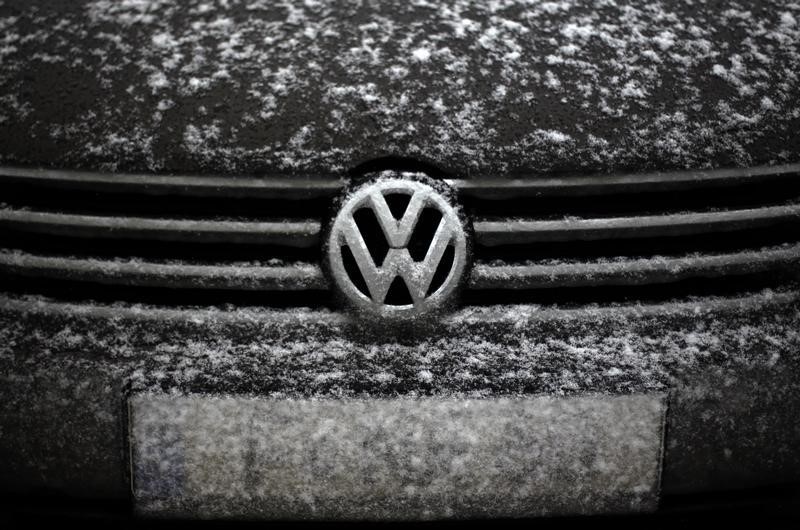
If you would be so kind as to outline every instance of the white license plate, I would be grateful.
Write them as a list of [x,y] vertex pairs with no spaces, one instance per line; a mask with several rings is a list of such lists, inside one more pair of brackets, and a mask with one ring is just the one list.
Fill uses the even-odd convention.
[[423,398],[377,399],[279,399],[196,395],[184,396],[144,394],[129,400],[133,491],[138,512],[150,515],[287,519],[425,519],[476,517],[521,517],[548,514],[576,514],[645,511],[657,508],[666,403],[665,395],[550,397],[471,399]]

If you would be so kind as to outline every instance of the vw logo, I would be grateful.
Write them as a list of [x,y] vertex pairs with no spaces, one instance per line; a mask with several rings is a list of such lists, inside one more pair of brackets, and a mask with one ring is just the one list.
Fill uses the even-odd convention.
[[327,247],[328,265],[335,287],[353,305],[367,314],[390,318],[412,318],[439,308],[450,301],[464,278],[468,262],[468,250],[466,230],[456,209],[446,198],[448,194],[443,184],[416,178],[399,178],[390,173],[357,188],[345,197],[331,227]]

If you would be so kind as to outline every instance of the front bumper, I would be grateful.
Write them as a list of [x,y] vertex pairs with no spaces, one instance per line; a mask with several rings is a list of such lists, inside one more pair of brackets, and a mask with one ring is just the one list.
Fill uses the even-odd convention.
[[281,398],[486,398],[543,395],[557,397],[667,394],[668,406],[661,473],[661,495],[668,495],[800,480],[800,424],[796,419],[800,404],[800,291],[787,290],[734,298],[709,298],[657,305],[623,305],[569,309],[510,306],[465,309],[443,321],[439,327],[416,335],[389,336],[358,327],[340,314],[321,310],[169,309],[141,306],[70,304],[35,298],[3,298],[0,304],[0,425],[0,487],[9,492],[62,491],[74,496],[125,499],[130,497],[127,407],[129,396],[143,393],[216,394]]

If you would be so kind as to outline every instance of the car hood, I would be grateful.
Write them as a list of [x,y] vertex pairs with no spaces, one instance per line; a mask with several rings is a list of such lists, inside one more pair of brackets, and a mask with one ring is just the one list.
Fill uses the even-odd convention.
[[0,163],[135,171],[310,174],[343,172],[380,157],[407,157],[462,176],[532,174],[542,172],[737,166],[800,161],[800,4],[786,0],[766,0],[754,3],[615,1],[498,1],[331,2],[107,0],[66,2],[6,0],[0,6]]

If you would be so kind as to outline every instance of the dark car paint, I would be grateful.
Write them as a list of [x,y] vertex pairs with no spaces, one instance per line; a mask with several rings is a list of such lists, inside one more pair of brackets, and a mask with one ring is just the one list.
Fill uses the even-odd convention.
[[6,0],[0,7],[0,62],[0,163],[165,172],[336,174],[388,157],[394,164],[437,169],[457,176],[501,176],[549,171],[598,171],[739,166],[799,161],[800,118],[800,7],[788,0],[765,0],[738,6],[724,2],[581,1],[577,2],[425,2],[182,2],[32,1]]

